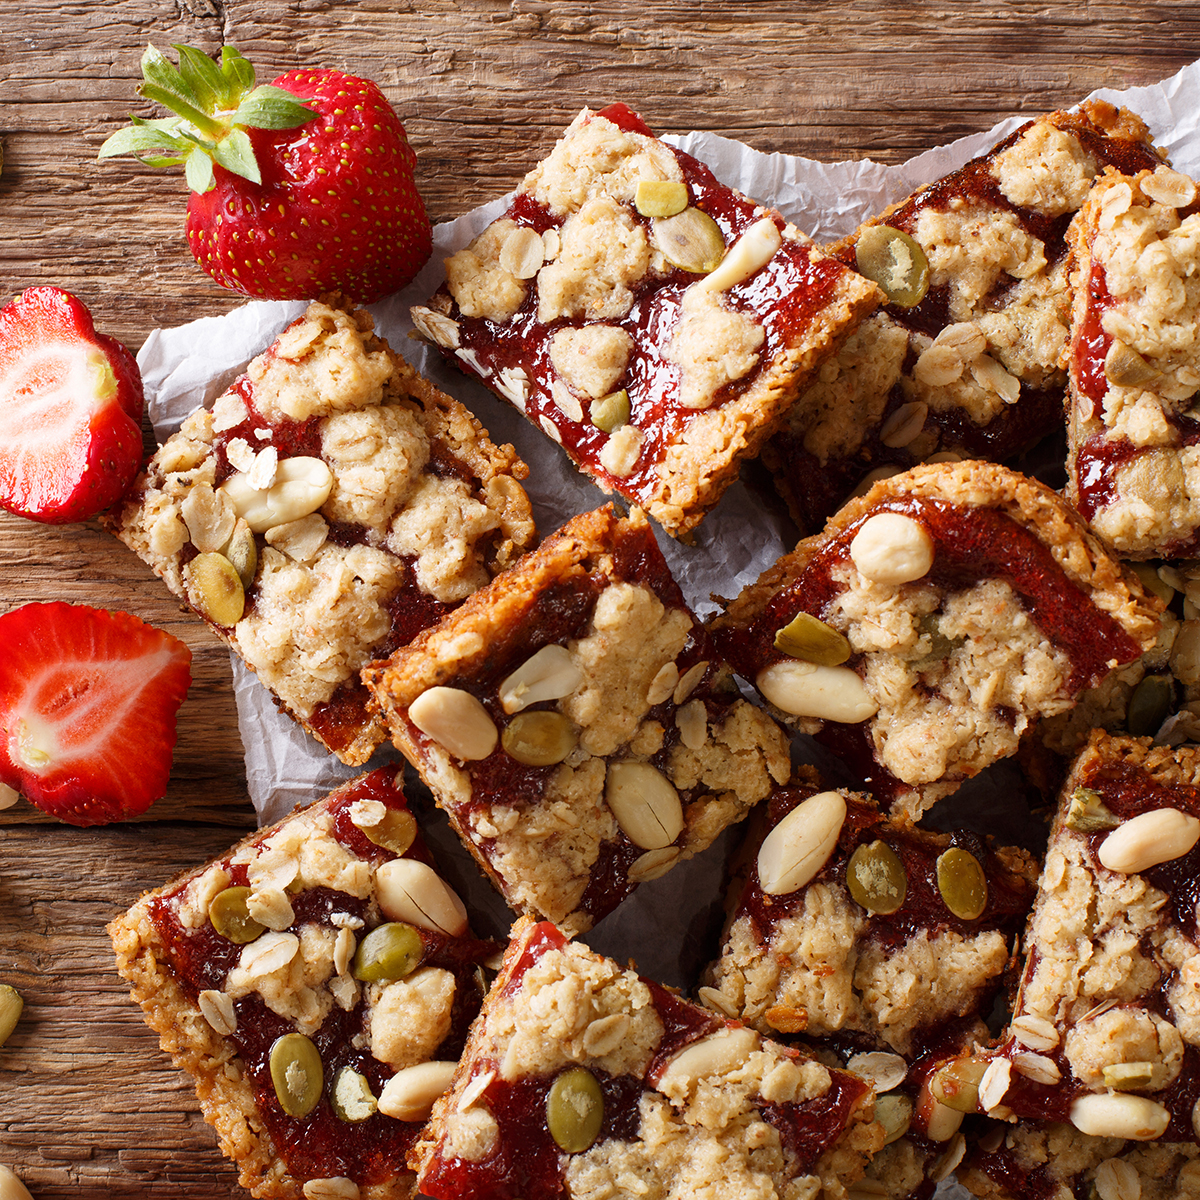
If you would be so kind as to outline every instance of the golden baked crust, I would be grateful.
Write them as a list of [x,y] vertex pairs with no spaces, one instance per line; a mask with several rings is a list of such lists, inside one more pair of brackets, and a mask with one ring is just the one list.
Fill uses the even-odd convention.
[[[575,519],[405,649],[362,672],[398,747],[419,771],[460,837],[514,909],[554,920],[573,933],[587,929],[634,888],[703,849],[787,777],[790,768],[785,734],[769,717],[737,696],[667,569],[644,513],[620,519],[610,506]],[[413,718],[413,705],[435,701],[471,708],[484,735],[478,749],[443,744]],[[548,656],[563,683],[533,702],[505,697],[508,681]],[[530,720],[543,721],[565,740],[543,763],[511,741]],[[643,813],[643,787],[652,788],[665,809]]]
[[[356,677],[364,662],[390,650],[513,561],[535,538],[530,506],[520,483],[528,471],[511,446],[495,447],[478,421],[461,404],[437,390],[374,334],[370,316],[333,297],[312,304],[209,410],[197,410],[155,454],[123,503],[106,516],[105,525],[132,549],[240,656],[297,722],[349,765],[363,764],[386,735]],[[309,483],[316,501],[281,498],[250,522],[250,505],[266,506],[265,496]],[[283,483],[284,473],[295,468],[301,483]],[[223,608],[226,586],[238,594]]]
[[[412,310],[416,327],[470,375],[477,377],[543,429],[600,487],[644,508],[676,537],[692,530],[737,474],[741,460],[754,455],[800,389],[847,334],[883,297],[877,286],[826,256],[782,217],[718,183],[701,163],[657,140],[626,107],[617,104],[598,113],[583,110],[548,157],[530,172],[507,211],[447,262],[447,283],[427,305]],[[680,188],[684,197],[671,215],[645,216],[637,191],[642,184]],[[694,218],[688,238],[714,241],[695,262],[674,241],[667,223]]]
[[[922,466],[876,484],[865,496],[851,501],[829,522],[824,533],[806,539],[750,585],[710,624],[718,642],[738,672],[753,680],[787,656],[773,648],[773,635],[803,608],[847,637],[853,658],[835,679],[866,690],[858,715],[836,723],[855,744],[842,749],[865,757],[854,769],[876,768],[893,777],[873,786],[876,795],[917,814],[995,759],[1014,753],[1024,732],[1041,718],[1067,711],[1084,688],[1096,686],[1112,668],[1132,662],[1155,643],[1162,603],[1144,592],[1136,576],[1111,557],[1077,514],[1051,489],[996,464],[968,462]],[[917,526],[941,522],[947,535],[974,523],[1003,521],[990,535],[980,532],[969,563],[947,578],[938,575],[939,535],[929,545],[933,570],[896,584],[865,577],[847,552],[860,527],[884,510],[903,514],[910,507]],[[1056,592],[1047,581],[1049,570],[1058,570],[1074,590],[1062,598],[1081,608],[1055,627]],[[809,599],[799,594],[798,581],[810,570],[829,580],[824,593]],[[811,733],[836,724],[813,715],[788,721]],[[991,542],[1010,535],[1030,548],[1028,562],[1018,548]],[[1108,660],[1093,655],[1105,620]],[[1047,614],[1047,632],[1028,615],[1034,610]],[[1020,591],[1011,581],[1017,565],[1026,575]],[[1095,630],[1080,623],[1088,611],[1096,615]],[[1083,673],[1076,663],[1095,658]]]
[[[109,926],[118,970],[170,1058],[194,1083],[203,1115],[216,1131],[222,1152],[236,1164],[242,1186],[266,1200],[310,1200],[316,1195],[358,1200],[411,1200],[416,1183],[402,1161],[417,1128],[385,1113],[388,1082],[407,1067],[457,1054],[481,998],[472,965],[493,952],[494,944],[414,926],[420,949],[409,975],[361,980],[356,967],[356,946],[385,920],[395,920],[379,869],[403,858],[429,861],[419,842],[399,856],[374,838],[400,846],[416,832],[390,771],[377,771],[352,781],[311,806],[238,842],[230,851],[146,894]],[[309,1118],[285,1116],[271,1089],[263,1030],[271,1043],[287,1032],[302,1034],[320,1047],[324,1079],[321,1095]],[[237,950],[214,924],[212,901],[237,887],[247,888],[246,908],[259,923],[258,933]],[[354,1125],[341,1123],[331,1107],[340,1070],[351,1066],[373,1090],[350,1097],[359,1106]],[[339,1131],[331,1160],[328,1140],[330,1124]],[[278,952],[286,944],[294,949],[290,960]],[[379,1161],[380,1152],[392,1153],[394,1162]]]

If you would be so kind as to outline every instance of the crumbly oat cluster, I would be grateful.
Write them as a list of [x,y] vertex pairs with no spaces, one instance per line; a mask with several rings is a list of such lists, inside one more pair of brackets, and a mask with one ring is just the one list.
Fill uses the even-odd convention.
[[1096,185],[1069,230],[1074,289],[1070,350],[1069,497],[1096,530],[1124,556],[1137,559],[1185,557],[1200,547],[1200,461],[1196,458],[1200,426],[1194,408],[1200,386],[1200,209],[1195,182],[1162,166],[1130,175],[1109,170]]
[[738,697],[666,567],[644,514],[620,519],[608,508],[576,518],[413,644],[363,672],[400,750],[412,761],[467,846],[516,911],[550,918],[574,933],[588,928],[634,889],[701,850],[788,777],[790,766],[786,736],[768,715]]
[[335,1196],[345,1200],[389,1200],[416,1195],[413,1176],[403,1164],[436,1095],[444,1090],[482,998],[477,966],[498,948],[470,937],[461,903],[434,871],[391,771],[379,770],[350,782],[316,804],[242,841],[226,855],[146,895],[110,926],[119,970],[165,1049],[195,1083],[205,1119],[216,1128],[222,1149],[238,1166],[241,1182],[257,1196],[281,1200]]
[[1147,739],[1118,738],[1097,731],[1076,761],[1062,793],[1025,945],[1026,965],[1011,1020],[999,1045],[983,1057],[987,1067],[978,1084],[980,1107],[993,1116],[1067,1121],[1087,1135],[1179,1142],[1198,1138],[1195,1110],[1200,1064],[1200,953],[1197,946],[1195,881],[1200,868],[1200,749],[1156,747]]
[[954,1019],[987,1011],[1032,900],[1036,868],[1027,853],[1017,848],[990,849],[979,836],[938,834],[890,821],[863,796],[845,792],[821,792],[814,787],[781,789],[769,802],[764,840],[753,839],[759,850],[722,939],[722,954],[708,970],[705,1002],[771,1036],[797,1034],[818,1037],[854,1032],[862,1043],[913,1058]]
[[197,409],[156,453],[122,505],[108,517],[109,526],[240,655],[294,718],[348,764],[363,764],[386,734],[368,710],[358,669],[404,642],[479,587],[534,541],[529,504],[519,481],[527,471],[510,447],[497,448],[467,410],[423,380],[373,332],[369,314],[314,302],[210,409]]
[[1024,1123],[992,1129],[969,1154],[958,1171],[957,1178],[979,1200],[1071,1200],[1084,1194],[1102,1200],[1191,1200],[1200,1195],[1200,1149],[1192,1142],[1157,1142],[1145,1144],[1115,1138],[1086,1136],[1065,1123]]
[[1070,312],[1065,233],[1070,218],[1084,202],[1094,178],[1110,164],[1128,171],[1153,170],[1159,162],[1144,124],[1130,112],[1092,101],[1073,112],[1055,112],[1029,123],[988,152],[887,210],[830,250],[843,261],[871,270],[863,256],[871,238],[892,229],[912,238],[905,274],[922,280],[921,294],[889,291],[902,296],[866,320],[819,371],[763,451],[778,486],[801,528],[814,533],[869,472],[894,473],[937,455],[1003,461],[1061,425],[1065,378],[1061,363],[1067,343]]
[[1081,519],[1051,490],[997,465],[971,462],[922,466],[877,484],[865,497],[847,504],[820,535],[806,539],[749,587],[712,624],[718,647],[739,673],[754,681],[777,715],[828,744],[895,811],[917,815],[991,763],[1013,754],[1038,720],[1068,712],[1080,694],[1155,645],[1160,604],[1087,531]]
[[864,1160],[882,1144],[882,1130],[869,1119],[868,1087],[859,1080],[763,1038],[745,1026],[717,1018],[565,937],[554,925],[521,919],[449,1092],[437,1103],[428,1131],[412,1157],[422,1192],[439,1200],[514,1194],[594,1200],[631,1193],[653,1200],[685,1195],[724,1200],[833,1200],[862,1174]]
[[719,184],[703,164],[657,140],[629,108],[616,104],[598,113],[583,110],[547,158],[526,177],[507,212],[446,263],[447,285],[426,305],[412,310],[416,327],[466,371],[480,379],[534,422],[606,491],[616,492],[643,507],[676,536],[693,528],[737,475],[739,462],[753,454],[818,365],[882,296],[873,284],[817,250],[807,237],[772,212]]

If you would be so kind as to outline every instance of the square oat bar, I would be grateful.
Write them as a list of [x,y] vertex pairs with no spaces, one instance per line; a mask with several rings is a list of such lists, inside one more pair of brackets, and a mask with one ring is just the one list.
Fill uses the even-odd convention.
[[1015,847],[993,847],[978,834],[931,832],[889,819],[864,795],[814,786],[781,788],[766,802],[764,829],[749,843],[754,854],[722,939],[721,955],[708,969],[705,1002],[771,1036],[798,1034],[819,1037],[847,1034],[849,1043],[913,1058],[937,1041],[946,1026],[961,1017],[986,1017],[1033,901],[1037,868],[1027,852]]
[[392,772],[383,768],[345,784],[320,802],[246,838],[220,859],[185,873],[137,903],[109,926],[120,972],[175,1065],[192,1077],[205,1118],[217,1131],[222,1151],[238,1166],[242,1186],[269,1200],[334,1197],[350,1200],[404,1200],[415,1195],[414,1177],[404,1164],[436,1095],[446,1087],[483,996],[481,964],[500,948],[470,936],[461,902],[434,871]]
[[547,158],[524,179],[507,211],[446,263],[447,283],[427,305],[412,309],[415,325],[459,367],[479,379],[541,428],[606,492],[616,492],[646,510],[676,537],[691,530],[717,501],[822,361],[883,297],[876,286],[825,254],[777,214],[721,184],[702,163],[656,139],[636,114],[619,103],[597,112],[582,111]]
[[125,499],[107,515],[106,524],[247,663],[288,714],[346,763],[360,766],[386,736],[357,676],[362,665],[411,640],[534,543],[529,502],[520,483],[528,471],[511,447],[497,447],[467,410],[423,379],[373,332],[370,314],[339,307],[336,301],[312,304],[210,409],[197,409],[153,456]]
[[1200,546],[1200,417],[1196,407],[1200,385],[1200,200],[1193,180],[1162,166],[1130,175],[1109,171],[1098,181],[1069,230],[1074,291],[1069,361],[1070,373],[1068,496],[1096,531],[1124,557],[1139,559],[1193,557]]
[[1144,592],[1135,574],[1113,559],[1059,494],[997,464],[966,462],[920,466],[876,484],[864,497],[849,502],[819,535],[808,537],[751,585],[710,624],[718,650],[741,676],[754,682],[778,716],[823,742],[842,759],[856,783],[897,814],[915,817],[992,763],[1015,753],[1040,719],[1068,711],[1082,692],[1140,656],[1155,643],[1162,603]]
[[1196,1141],[1200,1093],[1200,938],[1197,933],[1197,883],[1200,871],[1200,747],[1157,747],[1148,739],[1114,737],[1098,730],[1075,762],[1063,789],[1025,945],[1026,962],[1012,1017],[999,1045],[984,1056],[987,1066],[979,1084],[980,1108],[994,1116],[1066,1123],[1091,1136],[1167,1142]]
[[396,745],[413,763],[463,841],[515,911],[554,920],[572,933],[588,929],[635,888],[702,850],[789,775],[788,739],[771,718],[741,698],[671,576],[644,513],[620,519],[610,506],[574,519],[440,623],[387,660],[364,669],[363,678],[376,697]]
[[519,921],[501,969],[472,1033],[452,1088],[440,1101],[413,1159],[422,1193],[438,1200],[474,1200],[506,1195],[584,1200],[635,1195],[651,1200],[688,1196],[839,1199],[862,1173],[864,1160],[882,1144],[882,1131],[870,1118],[870,1088],[854,1075],[828,1068],[737,1023],[723,1020],[567,938],[552,924]]
[[937,455],[1003,461],[1062,426],[1066,379],[1061,365],[1070,319],[1065,230],[1096,176],[1111,165],[1129,171],[1155,168],[1160,160],[1139,117],[1092,100],[1073,112],[1056,112],[1030,122],[988,151],[864,224],[829,252],[884,283],[891,301],[859,327],[802,394],[762,454],[802,531],[814,533],[870,473],[896,472]]

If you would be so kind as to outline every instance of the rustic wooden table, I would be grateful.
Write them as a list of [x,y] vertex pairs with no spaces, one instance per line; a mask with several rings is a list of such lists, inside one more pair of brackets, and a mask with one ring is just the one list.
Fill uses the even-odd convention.
[[[31,284],[59,284],[86,300],[101,327],[137,350],[151,329],[228,311],[238,303],[194,266],[182,234],[185,194],[181,177],[123,160],[97,163],[97,148],[131,111],[149,112],[134,96],[144,44],[192,44],[211,52],[233,43],[257,64],[263,82],[287,67],[324,65],[375,78],[398,110],[419,156],[417,181],[435,220],[449,218],[512,187],[583,105],[624,99],[661,132],[709,129],[757,147],[829,160],[864,157],[893,162],[1011,115],[1069,106],[1097,87],[1157,82],[1200,55],[1200,8],[1190,0],[1148,2],[984,0],[955,4],[799,3],[699,0],[648,7],[631,0],[168,0],[6,0],[0,30],[0,278],[4,300]],[[25,1015],[0,1055],[0,1162],[13,1166],[39,1200],[63,1196],[211,1198],[241,1193],[184,1080],[169,1066],[115,973],[104,924],[145,890],[222,849],[252,824],[227,653],[130,554],[93,524],[46,528],[0,513],[0,609],[55,597],[128,610],[183,637],[193,650],[195,683],[181,712],[173,776],[167,796],[139,823],[82,831],[52,822],[23,801],[0,815],[0,976],[26,997]]]

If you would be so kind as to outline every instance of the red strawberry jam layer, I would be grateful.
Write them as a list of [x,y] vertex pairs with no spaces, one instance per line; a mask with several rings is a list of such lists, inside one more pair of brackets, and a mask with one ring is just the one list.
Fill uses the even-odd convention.
[[[679,368],[664,356],[678,323],[683,292],[702,276],[669,266],[663,274],[650,273],[632,286],[634,301],[627,315],[611,322],[630,333],[635,344],[625,376],[613,386],[627,390],[630,404],[629,423],[641,430],[643,442],[637,465],[630,474],[615,478],[599,461],[609,435],[585,419],[573,422],[553,401],[550,388],[555,376],[549,357],[549,343],[556,333],[583,320],[556,321],[546,326],[537,320],[538,297],[533,287],[521,309],[506,322],[466,317],[453,308],[459,327],[459,348],[472,354],[486,383],[494,383],[503,371],[519,368],[529,379],[529,394],[522,411],[536,424],[550,422],[571,458],[609,486],[644,504],[660,491],[659,469],[668,449],[700,414],[679,404]],[[840,262],[814,253],[801,243],[787,238],[768,263],[748,279],[726,290],[723,302],[732,311],[752,313],[766,332],[758,363],[768,364],[812,327],[848,270]],[[688,204],[710,216],[721,230],[727,248],[766,214],[762,207],[719,182],[705,165],[683,152],[669,148],[679,164],[688,192]],[[502,216],[541,233],[564,223],[530,195],[522,192]],[[614,105],[598,113],[627,131],[653,136],[640,119],[624,105]],[[761,366],[721,389],[712,407],[719,407],[749,389],[761,375]],[[629,214],[649,231],[651,222],[631,208]],[[458,366],[470,372],[472,363],[451,353]],[[775,223],[782,231],[785,222],[775,215]]]
[[[546,1119],[546,1100],[557,1075],[502,1080],[495,1062],[481,1061],[474,1064],[473,1078],[493,1071],[494,1076],[482,1095],[499,1128],[495,1149],[477,1163],[435,1152],[421,1179],[422,1193],[438,1200],[484,1197],[506,1200],[553,1200],[564,1195],[567,1157],[553,1140]],[[640,1125],[639,1100],[664,1072],[670,1059],[687,1045],[733,1024],[681,999],[651,981],[645,980],[665,1031],[643,1080],[633,1076],[612,1076],[589,1067],[600,1086],[605,1114],[597,1140],[636,1140]],[[761,1103],[759,1111],[766,1122],[776,1129],[798,1175],[810,1171],[822,1154],[835,1144],[866,1091],[866,1084],[845,1072],[830,1070],[831,1084],[824,1096],[796,1103]],[[531,930],[522,952],[503,988],[503,996],[510,999],[519,993],[525,973],[547,952],[567,945],[567,939],[555,926],[543,923]]]
[[[307,1117],[295,1118],[282,1111],[271,1077],[269,1055],[276,1038],[295,1031],[294,1023],[269,1009],[256,991],[234,1001],[238,1027],[228,1036],[252,1086],[262,1121],[292,1174],[301,1179],[347,1176],[363,1186],[394,1178],[422,1127],[376,1113],[354,1124],[336,1117],[329,1096],[340,1069],[350,1067],[365,1077],[377,1098],[393,1071],[365,1049],[366,1004],[362,997],[348,1012],[335,1002],[312,1039],[321,1056],[324,1084],[322,1096]],[[184,928],[177,911],[190,878],[153,900],[150,913],[178,985],[194,1003],[202,990],[222,989],[245,948],[221,935],[209,922],[197,928]],[[450,1032],[432,1057],[449,1061],[459,1056],[482,999],[477,965],[497,949],[493,943],[418,930],[424,948],[418,965],[443,968],[455,975],[456,987]],[[406,810],[406,800],[394,783],[395,770],[380,769],[351,782],[331,796],[332,836],[351,853],[376,865],[398,856],[369,840],[350,818],[349,808],[358,800],[380,801],[391,813]],[[361,920],[367,916],[367,901],[318,886],[290,894],[296,929],[304,925],[325,926],[335,931],[334,914]],[[248,885],[246,864],[224,864],[232,886]],[[405,856],[429,861],[428,853],[418,839]]]
[[934,540],[935,556],[930,572],[921,579],[946,592],[964,590],[989,577],[1005,580],[1021,598],[1031,618],[1052,644],[1068,653],[1073,669],[1068,685],[1073,691],[1097,684],[1115,663],[1129,663],[1141,655],[1140,647],[1114,618],[1101,610],[1066,575],[1049,548],[1025,527],[995,508],[958,506],[939,500],[913,496],[895,496],[882,501],[872,512],[837,533],[809,562],[797,581],[774,596],[757,618],[746,628],[723,631],[717,646],[740,673],[752,680],[765,667],[786,657],[773,646],[776,633],[802,611],[823,619],[831,602],[845,587],[833,579],[832,568],[847,561],[851,542],[870,515],[884,511],[901,513],[917,520]]

